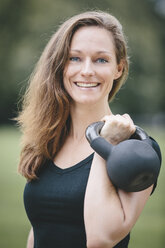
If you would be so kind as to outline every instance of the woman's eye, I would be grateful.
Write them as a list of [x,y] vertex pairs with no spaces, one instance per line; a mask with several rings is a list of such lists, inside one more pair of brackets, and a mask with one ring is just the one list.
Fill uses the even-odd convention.
[[95,61],[98,63],[107,63],[108,61],[107,60],[102,58],[99,58]]
[[78,57],[70,57],[69,60],[75,62],[80,61],[80,58]]

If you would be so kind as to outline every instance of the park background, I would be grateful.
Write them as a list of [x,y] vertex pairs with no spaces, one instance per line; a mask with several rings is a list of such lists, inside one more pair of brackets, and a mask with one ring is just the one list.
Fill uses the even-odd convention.
[[164,68],[165,64],[165,0],[80,0],[30,0],[26,1],[20,0],[1,0],[0,5],[0,118],[0,231],[0,248],[22,248],[26,247],[26,241],[30,226],[29,222],[26,216],[23,204],[23,191],[26,181],[17,172],[17,167],[19,159],[20,147],[20,133],[13,119],[21,108],[21,98],[27,86],[29,77],[44,47],[53,33],[63,21],[75,14],[88,10],[96,10],[98,9],[109,12],[116,16],[121,22],[128,40],[130,62],[130,73],[127,81],[111,105],[112,110],[114,114],[118,113],[123,114],[126,112],[132,116],[136,124],[142,127],[157,140],[161,147],[163,159],[162,167],[156,191],[150,198],[141,216],[133,230],[131,237],[130,248],[165,248],[165,199],[164,195],[165,177],[164,161],[165,139],[165,72]]

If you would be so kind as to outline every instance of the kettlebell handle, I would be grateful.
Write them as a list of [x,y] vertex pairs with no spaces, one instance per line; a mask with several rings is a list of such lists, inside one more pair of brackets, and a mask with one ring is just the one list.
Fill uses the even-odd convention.
[[[112,148],[116,145],[113,145],[100,135],[101,130],[103,127],[105,123],[104,121],[98,121],[100,122],[95,122],[89,125],[86,130],[86,137],[91,146],[100,156],[106,160],[109,157],[112,150]],[[136,126],[136,130],[132,136],[131,135],[130,139],[136,139],[145,141],[151,145],[152,145],[150,140],[149,137],[146,132],[145,132],[138,126]]]
[[86,133],[86,137],[89,143],[91,144],[92,140],[96,139],[96,138],[100,137],[100,132],[105,123],[106,122],[100,121],[99,122],[95,122],[89,125],[86,130],[85,135]]
[[[89,143],[90,143],[95,139],[101,136],[100,135],[101,130],[103,127],[105,123],[104,121],[98,121],[100,122],[95,122],[89,125],[86,130],[86,137]],[[148,134],[142,129],[138,126],[134,126],[136,127],[136,129],[133,135],[131,135],[130,139],[134,138],[132,139],[144,140],[148,138],[149,138]]]

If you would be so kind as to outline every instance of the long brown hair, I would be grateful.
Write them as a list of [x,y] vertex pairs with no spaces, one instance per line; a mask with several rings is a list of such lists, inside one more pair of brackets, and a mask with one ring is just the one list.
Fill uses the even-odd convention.
[[47,159],[53,159],[55,155],[59,150],[63,144],[68,133],[70,125],[70,115],[69,111],[70,107],[70,99],[64,88],[63,81],[63,73],[68,57],[71,41],[74,34],[78,29],[84,26],[98,26],[107,30],[112,33],[115,45],[117,63],[119,64],[122,59],[124,62],[124,68],[121,77],[115,80],[111,91],[109,94],[109,100],[113,100],[112,99],[125,81],[128,74],[128,58],[127,54],[126,43],[121,25],[115,17],[107,13],[99,11],[92,11],[79,14],[64,22],[50,40],[44,50],[29,81],[29,85],[24,96],[23,107],[17,119],[23,133],[22,140],[23,147],[21,153],[20,161],[18,171],[29,180],[37,179],[37,172]]

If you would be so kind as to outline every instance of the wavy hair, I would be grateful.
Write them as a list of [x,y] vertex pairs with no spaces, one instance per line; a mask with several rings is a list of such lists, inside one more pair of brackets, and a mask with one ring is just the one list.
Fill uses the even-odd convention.
[[128,61],[126,41],[123,34],[122,27],[118,20],[113,16],[107,13],[99,11],[89,11],[72,17],[63,23],[53,35],[45,48],[30,78],[28,87],[24,96],[22,110],[17,118],[18,123],[23,133],[22,140],[22,148],[18,170],[21,174],[29,180],[37,179],[37,172],[44,164],[46,160],[53,159],[62,146],[69,131],[71,119],[70,118],[70,102],[71,100],[64,87],[63,82],[63,72],[68,59],[68,57],[71,41],[74,34],[79,28],[86,26],[97,26],[105,29],[112,33],[114,39],[116,58],[118,65],[122,59],[124,62],[123,72],[120,78],[114,81],[112,89],[109,95],[109,100],[111,101],[126,79],[128,74]]

